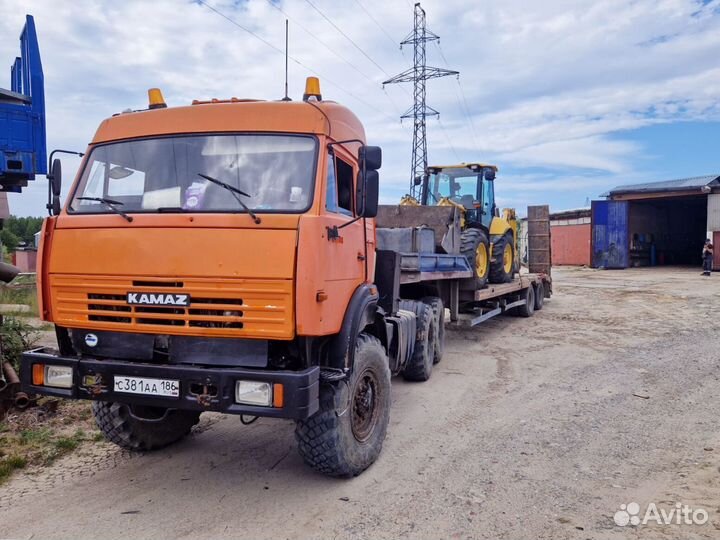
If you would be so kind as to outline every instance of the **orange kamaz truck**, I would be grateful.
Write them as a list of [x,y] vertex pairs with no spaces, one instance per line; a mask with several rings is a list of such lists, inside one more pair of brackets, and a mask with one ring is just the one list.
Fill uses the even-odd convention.
[[96,422],[108,440],[131,450],[153,450],[173,443],[188,433],[205,410],[246,416],[294,419],[300,455],[314,469],[333,476],[357,476],[378,458],[389,423],[391,375],[426,381],[443,353],[445,305],[454,321],[463,312],[484,314],[490,300],[498,312],[534,309],[538,297],[550,294],[544,276],[525,276],[488,293],[473,290],[475,259],[440,246],[457,221],[456,207],[449,205],[443,231],[418,226],[376,229],[381,149],[366,144],[363,125],[350,110],[321,97],[318,80],[309,78],[303,101],[211,100],[167,108],[159,90],[150,90],[148,110],[120,112],[102,122],[89,146],[63,208],[60,204],[61,166],[56,160],[50,171],[50,217],[44,222],[38,265],[39,302],[42,319],[54,323],[59,347],[30,350],[22,358],[21,379],[27,392],[91,401]]

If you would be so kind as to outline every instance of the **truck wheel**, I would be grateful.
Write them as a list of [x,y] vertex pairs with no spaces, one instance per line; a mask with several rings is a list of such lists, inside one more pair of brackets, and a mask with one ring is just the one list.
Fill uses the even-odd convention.
[[385,351],[378,339],[362,332],[356,343],[353,370],[348,379],[332,385],[324,383],[320,389],[320,409],[312,417],[297,422],[295,432],[299,452],[306,464],[321,473],[333,476],[348,477],[357,476],[373,463],[380,453],[389,421],[390,399],[390,377],[389,362]]
[[141,407],[115,402],[92,401],[92,410],[97,426],[108,441],[128,450],[139,451],[155,450],[169,445],[179,440],[189,433],[192,427],[198,423],[201,412],[151,407]]
[[489,276],[490,283],[506,283],[511,282],[513,278],[515,253],[513,243],[513,236],[511,231],[508,231],[493,244]]
[[467,229],[461,233],[461,242],[460,253],[466,257],[471,268],[474,272],[474,278],[475,289],[481,289],[486,285],[490,268],[489,245],[489,241],[487,236],[483,230],[477,229]]
[[434,351],[436,336],[433,332],[435,328],[433,310],[429,305],[419,301],[401,300],[399,304],[400,309],[414,312],[416,316],[416,337],[413,354],[409,360],[402,373],[405,379],[411,381],[425,381],[429,379],[431,375],[434,359]]
[[525,300],[525,304],[518,306],[516,310],[515,314],[522,317],[530,317],[534,314],[535,308],[535,288],[531,285],[526,289],[525,289],[522,296]]
[[535,296],[535,300],[534,305],[535,311],[539,311],[543,308],[545,292],[544,291],[544,282],[540,281],[536,283],[534,292]]
[[426,297],[421,300],[432,308],[436,326],[433,355],[433,363],[436,364],[440,362],[444,351],[445,310],[442,300],[438,297]]

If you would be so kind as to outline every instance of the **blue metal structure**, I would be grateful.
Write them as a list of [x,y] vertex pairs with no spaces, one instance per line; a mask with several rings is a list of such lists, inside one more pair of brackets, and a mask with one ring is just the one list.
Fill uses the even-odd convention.
[[627,201],[592,201],[591,221],[592,235],[592,268],[627,268],[629,264],[629,241],[628,218],[629,207]]
[[0,186],[0,191],[21,192],[29,180],[33,180],[36,174],[47,174],[46,126],[45,117],[44,78],[34,20],[32,16],[26,15],[26,23],[20,36],[21,56],[16,58],[11,68],[11,90],[0,89]]

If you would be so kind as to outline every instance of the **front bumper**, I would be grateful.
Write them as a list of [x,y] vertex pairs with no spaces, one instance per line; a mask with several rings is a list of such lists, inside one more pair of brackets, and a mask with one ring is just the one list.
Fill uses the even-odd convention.
[[[106,359],[81,358],[60,356],[50,349],[40,348],[23,353],[21,363],[21,383],[25,392],[68,398],[109,401],[166,408],[297,419],[307,419],[319,409],[319,380],[320,368],[316,366],[300,371],[279,371],[225,367],[210,368],[182,365],[152,364]],[[235,382],[239,379],[282,384],[284,389],[284,402],[282,407],[266,407],[235,403]],[[115,375],[179,380],[180,384],[180,397],[171,397],[121,393],[113,391],[113,379]],[[73,367],[73,384],[71,388],[58,388],[32,385],[32,364],[49,364]],[[92,385],[84,386],[86,378],[94,379]]]

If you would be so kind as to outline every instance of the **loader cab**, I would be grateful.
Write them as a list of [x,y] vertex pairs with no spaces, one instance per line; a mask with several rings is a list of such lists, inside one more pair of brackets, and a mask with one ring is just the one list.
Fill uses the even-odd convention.
[[474,163],[451,166],[437,166],[429,167],[423,187],[422,200],[422,205],[451,204],[462,206],[465,211],[466,221],[471,224],[479,224],[489,229],[493,218],[497,211],[494,194],[494,180],[497,170],[496,166]]

